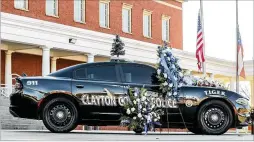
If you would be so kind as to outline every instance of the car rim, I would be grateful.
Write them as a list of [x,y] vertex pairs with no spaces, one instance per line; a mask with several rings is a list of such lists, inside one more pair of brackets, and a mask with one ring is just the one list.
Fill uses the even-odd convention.
[[72,120],[72,113],[70,108],[69,110],[69,107],[63,104],[60,104],[52,106],[48,113],[49,119],[51,124],[52,123],[54,126],[59,127],[63,127],[70,124]]
[[214,107],[210,108],[208,108],[204,113],[203,121],[207,128],[214,130],[218,130],[224,127],[225,127],[227,120],[227,116],[225,112],[220,108]]

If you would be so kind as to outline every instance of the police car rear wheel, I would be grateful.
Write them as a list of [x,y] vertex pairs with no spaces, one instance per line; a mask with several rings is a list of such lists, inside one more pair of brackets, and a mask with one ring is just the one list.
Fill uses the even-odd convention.
[[224,134],[230,127],[232,125],[233,119],[232,111],[231,110],[227,104],[221,101],[217,100],[212,100],[202,105],[199,110],[198,115],[198,122],[199,126],[204,134],[215,135],[217,135]]
[[70,132],[72,130],[77,126],[78,117],[78,113],[76,108],[74,104],[72,102],[65,98],[55,98],[46,103],[46,104],[43,110],[43,122],[47,129],[51,131],[51,132],[60,133]]

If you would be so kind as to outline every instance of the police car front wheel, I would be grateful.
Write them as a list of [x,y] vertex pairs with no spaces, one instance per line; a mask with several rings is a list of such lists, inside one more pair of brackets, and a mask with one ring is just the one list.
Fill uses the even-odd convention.
[[198,124],[204,134],[214,135],[218,135],[223,134],[230,128],[233,122],[233,116],[232,112],[230,108],[227,104],[222,101],[218,100],[212,100],[208,102],[207,102],[200,107],[198,114]]

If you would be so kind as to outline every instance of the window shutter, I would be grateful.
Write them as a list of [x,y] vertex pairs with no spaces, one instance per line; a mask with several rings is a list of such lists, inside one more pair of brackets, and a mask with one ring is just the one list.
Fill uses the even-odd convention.
[[81,0],[74,0],[74,20],[76,21],[80,21],[78,22],[82,21],[81,14],[82,10],[81,12],[82,8],[82,5]]
[[106,18],[105,20],[106,15],[105,10],[106,12],[105,4],[104,3],[100,3],[100,9],[99,7],[100,11],[100,26],[105,27],[106,25]]
[[15,0],[14,3],[14,7],[17,8],[26,9],[26,0]]
[[123,14],[125,14],[124,10],[125,12],[125,9],[122,9],[122,29],[125,33],[125,15]]
[[108,19],[109,21],[108,17],[109,19],[108,10],[108,4],[104,4],[105,12],[104,17],[105,15],[104,19],[105,17],[105,27],[108,27]]
[[162,22],[162,40],[166,41],[164,40],[166,40],[165,35],[166,35],[165,32],[166,31],[165,26],[166,28],[165,23],[165,19],[163,19]]
[[150,29],[151,25],[151,15],[147,16],[148,18],[147,19],[148,23],[147,28],[148,32],[148,36],[151,37],[151,33]]
[[123,20],[122,18],[123,22],[123,31],[125,32],[129,32],[129,10],[125,9],[123,9]]
[[144,35],[146,36],[150,36],[148,35],[149,21],[149,16],[148,15],[144,15],[144,25],[143,23],[144,30],[143,28],[144,31]]
[[56,0],[46,0],[46,14],[49,15],[54,15],[54,1]]

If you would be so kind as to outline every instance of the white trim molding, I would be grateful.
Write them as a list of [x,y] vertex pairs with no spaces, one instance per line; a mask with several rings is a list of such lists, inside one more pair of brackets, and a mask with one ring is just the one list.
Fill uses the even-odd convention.
[[182,8],[178,6],[176,6],[167,2],[160,0],[152,0],[163,5],[173,8],[180,10],[182,10]]
[[[77,53],[78,52],[82,54],[92,53],[96,53],[96,56],[110,57],[110,51],[112,47],[112,43],[115,35],[98,32],[70,26],[55,23],[31,18],[16,15],[7,13],[1,12],[1,36],[2,40],[11,42],[20,43],[31,45],[35,45],[35,48],[42,46],[53,47],[52,49],[64,50]],[[158,45],[146,42],[136,40],[128,38],[121,37],[126,46],[125,47],[126,53],[123,57],[124,59],[153,64],[157,63],[157,49]],[[217,74],[234,77],[236,73],[235,72],[235,62],[220,59],[206,56],[206,62],[207,72],[210,73]],[[188,69],[193,71],[197,71],[197,61],[195,57],[195,53],[192,53],[181,50],[175,49],[174,47],[173,52],[176,57],[180,59],[180,66],[185,69]],[[253,61],[246,61],[245,64],[246,75],[253,75]],[[69,44],[69,37],[75,37],[78,41],[74,44]]]

